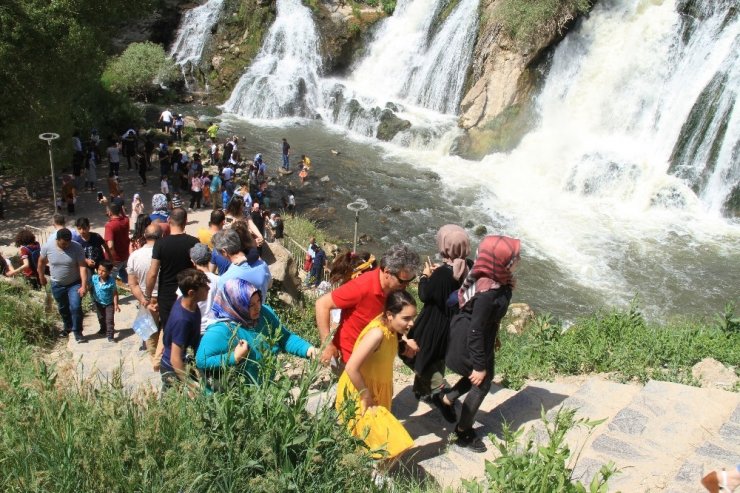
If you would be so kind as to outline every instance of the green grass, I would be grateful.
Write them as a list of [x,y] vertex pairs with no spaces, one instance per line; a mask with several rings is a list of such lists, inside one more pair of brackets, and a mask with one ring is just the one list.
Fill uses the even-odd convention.
[[592,4],[592,0],[504,0],[500,5],[498,13],[505,31],[518,43],[525,46],[530,45],[535,42],[538,37],[544,36],[548,37],[554,33],[559,33],[575,16],[588,12]]
[[313,221],[299,214],[292,216],[286,214],[284,218],[284,228],[285,235],[293,239],[303,246],[304,248],[308,246],[308,241],[310,237],[315,237],[318,245],[322,245],[328,238],[325,232],[318,227]]
[[740,367],[740,325],[730,306],[712,321],[704,322],[681,321],[664,324],[648,323],[635,304],[629,311],[614,310],[579,319],[574,325],[565,330],[561,323],[546,315],[539,317],[529,325],[520,337],[501,331],[502,349],[496,354],[496,372],[502,375],[506,385],[518,389],[527,378],[546,379],[558,375],[574,375],[601,372],[613,373],[616,378],[623,381],[656,379],[696,385],[691,373],[692,366],[704,358],[711,357],[729,366]]
[[[316,376],[315,368],[296,381],[285,379],[250,387],[236,379],[225,393],[192,399],[174,390],[160,398],[153,392],[125,392],[118,375],[96,386],[86,383],[65,381],[57,375],[56,368],[42,362],[33,343],[46,344],[53,339],[53,320],[46,316],[41,299],[34,303],[28,289],[0,283],[0,408],[3,418],[0,425],[0,492],[170,492],[379,491],[372,483],[372,462],[362,445],[337,424],[336,413],[330,409],[311,416],[305,410],[309,387]],[[24,301],[25,310],[17,310],[19,299]],[[267,371],[271,371],[278,361],[270,361]]]

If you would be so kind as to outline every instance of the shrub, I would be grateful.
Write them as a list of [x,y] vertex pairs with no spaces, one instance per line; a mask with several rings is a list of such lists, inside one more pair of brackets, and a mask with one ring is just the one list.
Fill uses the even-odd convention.
[[556,374],[582,374],[594,372],[613,372],[619,379],[644,381],[655,379],[695,384],[691,372],[692,366],[706,357],[711,357],[731,366],[740,366],[740,333],[732,328],[737,320],[730,307],[716,319],[715,326],[696,322],[682,321],[661,325],[646,322],[635,303],[626,311],[614,310],[579,319],[566,330],[560,322],[547,315],[538,317],[520,337],[501,331],[502,347],[496,358],[496,371],[503,375],[505,384],[515,388],[520,387],[527,378],[548,378]]
[[489,492],[493,493],[514,492],[549,493],[606,493],[608,479],[618,471],[612,463],[603,466],[587,487],[579,482],[572,482],[572,471],[576,464],[579,451],[571,462],[571,451],[565,440],[568,432],[575,427],[586,427],[591,435],[595,427],[604,421],[594,421],[581,418],[575,419],[576,410],[560,408],[552,421],[548,420],[543,409],[541,416],[547,437],[546,443],[539,443],[531,432],[527,435],[525,443],[522,443],[524,428],[514,432],[505,424],[503,428],[503,439],[499,441],[495,436],[491,437],[501,455],[493,461],[485,460],[485,471],[487,484],[463,480],[463,485],[468,493],[478,493]]
[[174,61],[168,57],[161,45],[149,42],[130,44],[123,53],[109,62],[101,78],[103,85],[111,90],[128,94],[134,97],[146,99],[158,86],[171,84],[178,80],[181,76]]

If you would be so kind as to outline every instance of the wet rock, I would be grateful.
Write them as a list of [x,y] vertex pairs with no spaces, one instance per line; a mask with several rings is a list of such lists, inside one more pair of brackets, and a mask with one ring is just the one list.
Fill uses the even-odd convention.
[[366,244],[372,242],[373,240],[372,236],[371,236],[367,234],[362,234],[358,239],[359,244]]
[[732,389],[735,384],[739,379],[733,370],[724,366],[722,363],[712,358],[706,358],[692,367],[692,376],[700,382],[702,387],[706,387],[724,389]]
[[386,109],[381,112],[380,121],[377,130],[376,136],[379,140],[388,141],[392,140],[395,135],[400,132],[409,129],[411,126],[411,122],[402,119],[398,117],[390,110]]
[[329,182],[330,180],[329,176],[328,175],[326,176],[322,176],[324,177],[320,178],[320,182]]
[[474,224],[472,221],[466,221],[463,227],[467,229],[473,228]]
[[473,233],[477,236],[482,236],[486,235],[488,231],[486,226],[484,225],[478,225],[473,231]]

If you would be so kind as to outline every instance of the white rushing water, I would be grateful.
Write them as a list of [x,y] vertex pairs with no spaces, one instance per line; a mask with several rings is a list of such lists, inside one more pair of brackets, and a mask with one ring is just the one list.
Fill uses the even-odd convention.
[[[457,110],[474,40],[470,33],[476,30],[478,0],[461,0],[445,21],[434,28],[443,0],[400,0],[395,14],[381,23],[363,58],[346,79],[322,79],[317,35],[309,12],[295,0],[278,0],[279,15],[260,53],[226,104],[226,109],[244,116],[263,118],[321,115],[324,122],[363,136],[375,137],[380,120],[391,112],[413,125],[384,146],[386,152],[418,167],[434,169],[444,185],[440,192],[475,190],[478,212],[490,216],[493,230],[522,237],[526,255],[544,265],[555,286],[579,286],[583,293],[599,293],[606,304],[624,303],[636,293],[648,291],[656,312],[667,313],[678,299],[686,300],[697,289],[713,290],[713,296],[729,300],[740,296],[738,275],[716,266],[740,253],[740,227],[720,215],[727,196],[740,179],[740,109],[737,100],[740,83],[740,18],[727,0],[696,2],[694,17],[679,14],[674,0],[602,0],[557,47],[537,103],[538,123],[512,152],[491,154],[479,163],[445,155],[455,131]],[[537,294],[553,300],[559,293]]]
[[217,23],[222,11],[224,0],[209,0],[204,4],[189,10],[183,14],[175,40],[170,49],[170,54],[179,66],[184,68],[188,65],[198,65],[201,61],[204,49],[211,38],[212,29]]
[[455,127],[455,115],[461,99],[466,73],[471,59],[478,19],[477,11],[479,0],[462,0],[443,22],[436,21],[446,0],[400,0],[393,16],[383,20],[368,47],[367,54],[348,79],[322,78],[318,34],[309,10],[295,0],[277,0],[278,16],[267,37],[258,56],[240,80],[224,107],[228,111],[246,117],[265,119],[300,116],[309,118],[318,115],[328,122],[364,136],[375,137],[379,123],[391,111],[412,124],[412,128],[401,133],[396,140],[398,144],[427,147]]
[[259,53],[237,84],[230,97],[224,105],[225,110],[245,117],[265,119],[272,119],[288,116],[313,117],[321,104],[321,93],[319,89],[319,83],[322,70],[322,62],[319,50],[319,36],[310,11],[300,0],[277,0],[277,16],[267,35]]
[[[698,247],[720,255],[740,249],[740,231],[720,217],[716,202],[714,180],[728,186],[738,182],[727,177],[739,170],[738,147],[737,62],[740,19],[729,17],[720,9],[697,26],[687,43],[682,39],[684,25],[673,1],[617,0],[599,2],[590,16],[558,46],[544,87],[538,99],[539,123],[512,152],[489,155],[480,163],[447,157],[432,166],[449,186],[456,188],[479,186],[479,203],[505,231],[524,237],[528,255],[555,261],[565,278],[614,297],[613,301],[623,302],[642,289],[673,289],[662,283],[685,282],[689,289],[693,272],[680,272],[686,265],[676,262],[676,255],[687,255]],[[696,100],[715,76],[726,73],[727,81],[713,108],[727,109],[727,129],[705,198],[696,196],[686,181],[669,173],[673,149]],[[415,160],[428,166],[436,160],[427,154]],[[687,166],[703,166],[699,160]],[[412,160],[415,155],[402,151]],[[635,284],[637,278],[646,285]]]

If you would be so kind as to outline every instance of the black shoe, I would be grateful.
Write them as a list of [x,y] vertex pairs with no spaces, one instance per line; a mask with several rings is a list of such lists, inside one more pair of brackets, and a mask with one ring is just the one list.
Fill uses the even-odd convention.
[[453,405],[449,405],[444,402],[442,393],[435,393],[430,398],[429,402],[437,408],[441,413],[443,417],[446,421],[450,423],[454,423],[457,421],[457,417],[456,412]]
[[145,341],[144,343],[143,341],[140,347],[139,346],[139,351],[146,351],[147,349]]
[[108,337],[107,340],[110,343],[114,343],[117,341],[112,337]]
[[456,440],[456,445],[462,448],[466,448],[477,453],[483,453],[487,451],[487,447],[480,438],[476,434],[472,428],[464,431],[455,430]]
[[61,338],[65,338],[69,336],[70,332],[71,331],[65,330],[61,330],[60,332],[59,330],[58,336]]
[[89,341],[83,336],[76,336],[75,339],[78,344],[86,343]]

